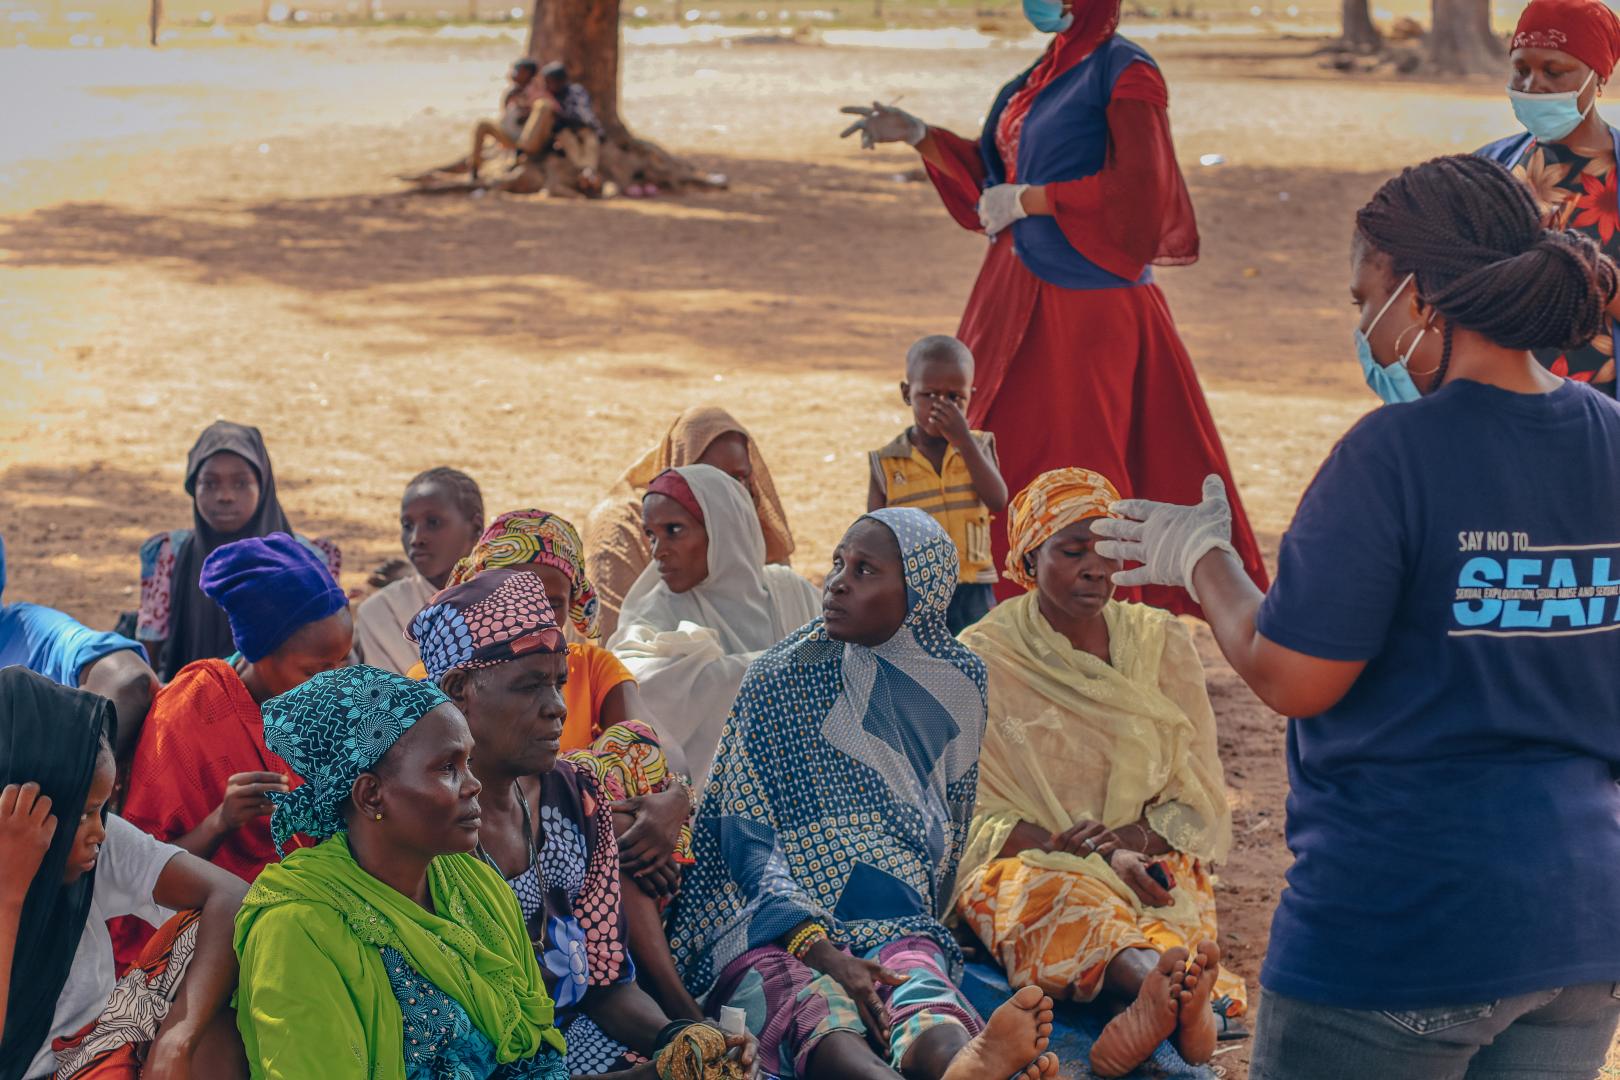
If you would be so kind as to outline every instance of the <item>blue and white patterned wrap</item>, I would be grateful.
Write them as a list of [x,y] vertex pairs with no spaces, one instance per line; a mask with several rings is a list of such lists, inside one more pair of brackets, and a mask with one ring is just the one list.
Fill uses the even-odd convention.
[[729,964],[748,950],[775,941],[806,919],[818,919],[832,928],[834,941],[858,954],[911,934],[937,940],[954,969],[961,954],[939,917],[949,901],[975,798],[981,741],[986,721],[986,675],[983,663],[949,634],[944,618],[960,574],[956,549],[934,518],[915,509],[885,508],[868,515],[894,533],[904,562],[908,615],[896,635],[876,649],[833,641],[819,618],[763,654],[749,667],[720,743],[720,752],[694,827],[695,867],[688,873],[671,922],[672,951],[688,987],[706,992]]
[[358,776],[374,767],[391,746],[426,713],[450,700],[437,686],[363,664],[321,673],[294,689],[265,701],[262,710],[266,746],[286,761],[304,782],[289,793],[271,793],[275,808],[271,820],[271,832],[279,855],[287,841],[299,833],[321,842],[344,828],[341,811]]

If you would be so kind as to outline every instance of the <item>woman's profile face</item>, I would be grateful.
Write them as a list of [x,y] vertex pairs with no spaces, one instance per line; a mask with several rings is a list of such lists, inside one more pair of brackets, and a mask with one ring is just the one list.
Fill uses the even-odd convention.
[[[1548,48],[1520,47],[1510,53],[1510,89],[1524,93],[1562,93],[1580,91],[1592,73],[1591,68],[1568,53]],[[1597,80],[1592,80],[1577,103],[1584,109],[1597,93]]]
[[482,786],[468,766],[475,744],[463,714],[451,703],[442,704],[424,715],[387,751],[373,770],[382,820],[374,823],[379,833],[390,844],[429,858],[445,854],[472,852],[477,845],[481,819],[478,798]]
[[730,432],[717,437],[703,452],[695,463],[709,465],[729,475],[751,491],[752,463],[748,437],[739,432]]
[[1385,311],[1385,306],[1402,282],[1404,275],[1396,276],[1390,259],[1359,234],[1353,239],[1350,290],[1353,304],[1359,309],[1358,329],[1367,334],[1375,361],[1385,368],[1395,362],[1418,342],[1408,366],[1408,373],[1420,392],[1426,393],[1433,387],[1443,348],[1443,338],[1438,326],[1416,341],[1430,312],[1417,309],[1416,279],[1408,283]]
[[825,581],[823,595],[823,622],[831,639],[874,648],[891,639],[903,625],[908,612],[903,560],[895,534],[878,521],[862,518],[850,528],[834,551],[831,571]]
[[642,511],[644,531],[650,545],[655,565],[663,582],[673,593],[684,593],[700,585],[708,576],[708,538],[705,526],[675,500],[653,492],[643,500]]
[[95,868],[106,833],[104,812],[114,789],[116,778],[116,768],[111,748],[104,743],[99,750],[93,778],[79,818],[75,821],[57,812],[59,830],[70,826],[76,828],[74,844],[64,868],[63,883],[70,884]]
[[206,459],[198,471],[194,492],[195,504],[204,521],[216,531],[227,534],[235,533],[246,527],[257,510],[261,493],[261,482],[256,468],[242,456],[229,451],[219,451]]
[[523,568],[535,575],[540,581],[549,603],[560,622],[566,620],[572,603],[572,590],[573,584],[568,574],[554,566],[536,562],[529,564]]
[[447,675],[444,689],[463,707],[481,761],[497,760],[523,775],[540,775],[550,772],[557,762],[567,711],[563,695],[568,673],[568,653],[535,652],[476,671],[460,673],[459,687]]

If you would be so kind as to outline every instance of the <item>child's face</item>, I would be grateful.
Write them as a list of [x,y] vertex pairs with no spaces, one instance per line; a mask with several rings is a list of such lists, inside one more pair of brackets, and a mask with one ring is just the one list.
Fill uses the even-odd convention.
[[244,458],[229,451],[220,451],[207,458],[198,472],[194,497],[198,512],[209,526],[222,533],[232,534],[246,527],[258,508],[261,492],[261,483],[257,470]]
[[877,520],[861,519],[851,526],[835,550],[831,569],[823,588],[823,621],[830,639],[871,647],[881,645],[896,634],[907,616],[907,597],[903,560],[894,533]]
[[[63,883],[69,885],[94,868],[106,836],[103,811],[114,790],[116,769],[110,748],[105,748],[99,753],[92,781],[81,816],[74,824],[76,831],[73,847],[64,870]],[[66,827],[69,823],[59,819],[58,828]]]
[[901,383],[902,398],[913,408],[914,424],[919,432],[930,437],[942,437],[944,433],[938,429],[931,416],[934,407],[937,403],[965,413],[971,398],[971,372],[958,361],[947,359],[925,361],[916,365],[913,371],[908,373],[908,380]]
[[483,522],[471,520],[462,510],[453,492],[445,485],[430,482],[407,489],[402,503],[400,519],[402,544],[407,556],[418,572],[435,588],[442,588],[457,561],[469,554],[476,544]]

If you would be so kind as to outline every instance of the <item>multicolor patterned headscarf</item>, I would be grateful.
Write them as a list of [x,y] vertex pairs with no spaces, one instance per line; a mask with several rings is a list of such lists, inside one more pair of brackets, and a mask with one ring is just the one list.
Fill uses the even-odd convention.
[[343,830],[342,809],[359,774],[371,770],[400,737],[428,712],[450,700],[435,686],[374,667],[356,666],[321,673],[294,689],[265,701],[262,710],[266,746],[288,763],[304,782],[289,793],[270,793],[275,806],[271,821],[271,833],[279,855],[291,837],[300,833],[320,842]]
[[524,570],[508,568],[488,571],[465,583],[442,590],[412,621],[407,633],[410,640],[418,644],[429,679],[435,683],[450,670],[487,668],[535,652],[558,653],[567,648],[542,583],[536,575]]
[[570,582],[569,619],[576,631],[588,641],[600,637],[598,596],[585,572],[584,547],[577,531],[571,523],[558,515],[538,509],[522,509],[501,514],[485,530],[471,553],[456,565],[447,582],[448,587],[464,584],[487,570],[520,567],[537,564],[553,567],[566,575]]
[[1115,486],[1098,472],[1080,468],[1063,468],[1042,473],[1010,501],[1008,512],[1009,550],[1006,561],[1006,577],[1030,590],[1036,588],[1036,582],[1027,564],[1029,556],[1056,533],[1082,520],[1113,516],[1108,508],[1120,498]]
[[741,684],[694,827],[694,855],[670,929],[671,951],[689,987],[706,989],[751,946],[774,940],[808,919],[822,920],[856,955],[908,935],[928,936],[956,963],[959,947],[937,916],[953,895],[956,865],[967,836],[977,785],[980,747],[986,724],[986,674],[983,662],[950,634],[944,618],[959,577],[958,552],[934,518],[913,508],[884,508],[866,515],[893,533],[902,558],[908,614],[893,638],[873,648],[831,640],[821,618],[796,631],[755,660]]

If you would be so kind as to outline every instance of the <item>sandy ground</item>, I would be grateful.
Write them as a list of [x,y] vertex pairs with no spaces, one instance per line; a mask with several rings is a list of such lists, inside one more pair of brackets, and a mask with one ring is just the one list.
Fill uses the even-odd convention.
[[[1029,59],[1028,44],[973,49],[731,44],[631,45],[624,64],[625,115],[636,128],[732,177],[727,194],[601,203],[405,195],[391,176],[459,153],[469,124],[496,101],[513,40],[403,39],[336,32],[247,46],[148,53],[15,51],[0,58],[0,157],[0,528],[9,543],[9,598],[51,602],[103,627],[136,602],[136,546],[151,532],[190,523],[181,484],[184,455],[199,428],[218,416],[260,425],[275,457],[283,500],[299,529],[342,541],[351,585],[397,548],[392,524],[402,483],[422,467],[454,463],[480,479],[491,511],[541,505],[578,518],[681,406],[716,401],[752,425],[770,461],[799,539],[798,565],[818,575],[837,536],[864,505],[864,455],[905,424],[895,387],[903,348],[918,335],[954,329],[984,243],[953,226],[928,187],[896,178],[915,163],[908,150],[864,154],[837,139],[839,105],[881,98],[963,132],[975,132],[996,88]],[[1153,43],[1171,82],[1173,125],[1202,226],[1204,259],[1161,276],[1205,384],[1255,523],[1271,555],[1304,486],[1335,438],[1371,404],[1350,349],[1346,251],[1353,211],[1393,169],[1437,153],[1468,150],[1513,127],[1497,87],[1360,81],[1318,72],[1306,42],[1169,38]],[[1283,870],[1283,721],[1258,705],[1203,636],[1239,839],[1221,880],[1222,949],[1254,987]],[[1049,423],[1085,423],[1085,403],[1058,403]],[[1246,1075],[1242,1047],[1216,1059],[1229,1076]]]

